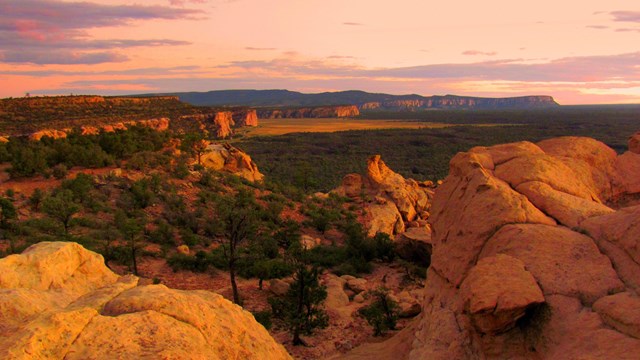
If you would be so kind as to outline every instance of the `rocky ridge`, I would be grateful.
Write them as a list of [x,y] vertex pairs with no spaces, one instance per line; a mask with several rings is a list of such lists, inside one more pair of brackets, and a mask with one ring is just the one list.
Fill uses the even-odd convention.
[[141,285],[140,279],[131,275],[119,277],[108,269],[100,255],[86,250],[76,243],[56,242],[43,242],[32,246],[21,255],[12,255],[0,261],[0,358],[7,359],[97,359],[103,358],[170,359],[245,359],[250,358],[291,359],[285,349],[274,341],[265,329],[255,321],[252,315],[218,295],[207,291],[187,291],[173,290],[161,285]]
[[457,155],[451,160],[449,176],[437,190],[432,206],[433,250],[431,267],[428,272],[422,318],[409,355],[409,359],[538,358],[601,358],[632,359],[640,350],[639,289],[640,254],[637,250],[640,237],[640,156],[630,140],[630,151],[619,156],[604,144],[589,138],[564,137],[542,141],[536,144],[525,142],[478,148]]
[[261,118],[270,119],[293,118],[327,118],[354,117],[360,115],[358,107],[354,105],[347,105],[345,106],[322,106],[316,107],[294,108],[270,109],[258,109],[258,116]]

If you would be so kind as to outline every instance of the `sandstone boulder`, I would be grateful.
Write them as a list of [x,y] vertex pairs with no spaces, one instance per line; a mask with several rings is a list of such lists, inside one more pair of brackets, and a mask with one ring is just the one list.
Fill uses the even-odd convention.
[[321,244],[321,239],[319,238],[315,238],[308,235],[302,235],[300,241],[302,247],[308,250],[313,248]]
[[271,338],[266,330],[254,320],[252,315],[218,295],[207,291],[187,291],[173,290],[161,285],[138,286],[138,278],[133,276],[118,277],[105,266],[101,256],[91,252],[74,243],[50,243],[42,242],[31,247],[22,254],[0,259],[0,359],[101,359],[108,358],[137,359],[199,359],[260,358],[291,359],[285,349]]
[[494,334],[506,331],[514,327],[517,320],[524,316],[526,310],[544,302],[543,294],[531,273],[526,270],[523,262],[510,256],[501,254],[496,256],[484,258],[471,270],[461,286],[461,295],[465,302],[465,311],[469,313],[476,329],[482,333]]
[[207,147],[205,152],[201,157],[201,164],[206,167],[218,171],[224,171],[244,178],[253,182],[263,181],[264,175],[260,173],[257,166],[246,153],[228,144],[212,144]]
[[354,278],[356,279],[351,279],[346,282],[346,286],[355,293],[358,294],[367,290],[368,288],[368,283],[366,279],[362,278]]
[[289,284],[286,282],[280,279],[271,279],[269,282],[269,291],[270,291],[275,295],[282,296],[286,294],[288,292],[289,288]]
[[188,246],[183,244],[184,245],[179,245],[176,249],[178,253],[185,255],[189,255],[190,254],[190,250]]
[[593,308],[602,318],[606,324],[619,331],[640,340],[640,299],[638,296],[628,292],[622,292],[617,294],[601,298],[594,304]]

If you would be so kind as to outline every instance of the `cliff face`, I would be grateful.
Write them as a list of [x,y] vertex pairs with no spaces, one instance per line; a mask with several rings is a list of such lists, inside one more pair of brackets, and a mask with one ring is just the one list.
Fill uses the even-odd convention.
[[407,110],[430,109],[502,109],[517,108],[521,109],[553,107],[558,106],[552,96],[529,96],[505,98],[490,98],[468,97],[449,95],[441,96],[424,97],[420,99],[410,99],[394,100],[363,104],[369,109],[381,108],[387,110]]
[[224,111],[222,112],[216,112],[214,115],[212,120],[215,127],[215,133],[217,137],[223,139],[231,136],[233,132],[232,128],[235,124],[232,116],[232,112],[228,111]]
[[640,244],[640,155],[631,151],[619,156],[604,144],[589,138],[565,137],[534,143],[525,142],[478,148],[456,155],[451,161],[449,175],[437,190],[431,209],[433,253],[426,284],[423,315],[409,359],[478,359],[603,358],[632,359],[640,350],[640,319],[638,315],[640,283]]
[[378,102],[370,102],[358,105],[361,110],[370,110],[381,109],[394,111],[428,109],[490,109],[513,108],[541,108],[558,106],[552,96],[529,96],[506,98],[489,98],[467,97],[447,95],[443,96],[424,97],[420,99],[397,99]]
[[138,278],[130,275],[119,277],[108,269],[100,255],[86,250],[76,243],[66,242],[42,242],[32,246],[21,255],[12,255],[0,260],[0,358],[7,359],[89,359],[111,358],[134,359],[291,359],[285,349],[274,341],[265,329],[255,321],[252,315],[217,294],[206,291],[183,291],[170,289],[162,285],[139,285]]
[[236,127],[250,126],[253,127],[258,126],[258,115],[256,109],[245,109],[233,111],[233,117]]
[[274,119],[287,118],[325,118],[348,117],[358,116],[360,113],[358,107],[354,105],[348,106],[331,106],[313,107],[301,108],[279,109],[258,109],[258,114],[260,118]]

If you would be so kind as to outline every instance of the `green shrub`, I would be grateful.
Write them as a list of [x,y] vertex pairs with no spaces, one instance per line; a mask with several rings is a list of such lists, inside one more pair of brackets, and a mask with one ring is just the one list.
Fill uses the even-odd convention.
[[261,311],[253,312],[253,315],[256,321],[262,325],[266,330],[270,330],[272,326],[272,312],[268,310],[263,310],[265,311]]
[[62,179],[66,178],[68,171],[67,167],[63,164],[56,164],[52,169],[52,174],[54,178],[59,180]]
[[394,330],[399,316],[399,305],[388,296],[388,290],[384,288],[380,288],[376,290],[372,290],[367,293],[367,296],[373,297],[373,301],[370,305],[363,307],[358,310],[359,315],[363,317],[374,329],[374,336],[379,336],[384,334],[388,330]]
[[186,270],[194,272],[203,272],[207,271],[211,263],[209,255],[203,251],[199,251],[193,256],[187,255],[179,253],[171,256],[167,259],[167,264],[171,267],[174,272],[180,270]]

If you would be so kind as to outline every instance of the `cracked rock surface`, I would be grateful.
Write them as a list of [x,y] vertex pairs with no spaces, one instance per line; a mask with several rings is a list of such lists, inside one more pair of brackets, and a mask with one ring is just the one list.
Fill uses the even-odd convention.
[[12,255],[0,260],[0,358],[9,359],[291,359],[285,349],[274,341],[264,328],[255,321],[252,315],[217,294],[206,291],[184,291],[170,289],[162,285],[139,286],[137,277],[116,275],[105,266],[102,256],[87,250],[73,242],[43,242],[32,246],[19,255]]

